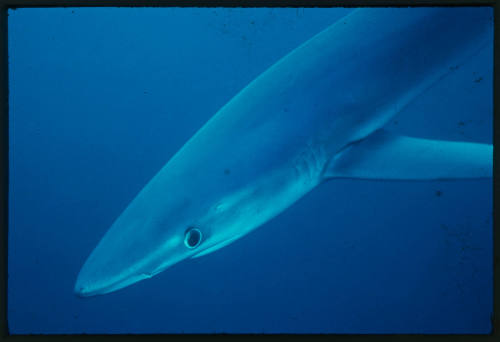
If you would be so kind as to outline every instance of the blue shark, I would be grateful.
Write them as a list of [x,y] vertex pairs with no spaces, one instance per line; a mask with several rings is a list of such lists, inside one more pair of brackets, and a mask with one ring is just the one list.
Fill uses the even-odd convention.
[[259,227],[288,208],[306,194],[326,181],[338,178],[385,180],[445,180],[492,177],[493,145],[479,143],[435,140],[396,135],[384,129],[385,125],[424,91],[491,44],[492,12],[490,8],[363,8],[354,10],[283,57],[239,92],[187,141],[184,145],[144,187],[115,221],[89,256],[78,274],[74,290],[79,296],[92,296],[112,292],[153,276],[186,259],[204,256],[228,245]]

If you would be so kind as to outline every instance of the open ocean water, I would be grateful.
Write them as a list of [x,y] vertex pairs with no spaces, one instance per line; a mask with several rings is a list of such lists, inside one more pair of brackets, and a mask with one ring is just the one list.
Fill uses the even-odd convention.
[[[287,53],[353,9],[123,8],[37,8],[9,10],[10,152],[8,298],[8,320],[11,333],[341,333],[490,333],[492,308],[492,179],[417,182],[401,181],[334,180],[322,184],[278,216],[240,240],[207,256],[182,262],[149,279],[104,296],[80,298],[73,291],[77,274],[91,251],[125,207],[166,162],[214,113],[252,80]],[[491,45],[417,98],[410,107],[389,123],[388,128],[398,133],[425,138],[492,143],[492,97],[493,39]]]

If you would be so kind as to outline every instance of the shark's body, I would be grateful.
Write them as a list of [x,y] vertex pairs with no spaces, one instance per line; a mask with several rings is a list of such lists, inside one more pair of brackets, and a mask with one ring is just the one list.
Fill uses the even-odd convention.
[[342,177],[377,179],[443,179],[492,177],[492,145],[436,141],[395,136],[379,130],[416,97],[451,70],[491,43],[491,12],[489,8],[471,10],[466,8],[428,8],[423,9],[360,9],[343,18],[287,55],[253,81],[222,108],[187,142],[142,190],[112,226],[89,257],[78,277],[74,292],[84,296],[107,293],[149,277],[184,259],[208,254],[240,238],[278,214],[327,179]]

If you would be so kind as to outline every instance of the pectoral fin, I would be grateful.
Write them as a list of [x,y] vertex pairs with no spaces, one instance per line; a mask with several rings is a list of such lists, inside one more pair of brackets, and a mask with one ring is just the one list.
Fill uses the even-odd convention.
[[468,178],[492,178],[493,145],[476,143],[433,140],[394,135],[381,129],[360,141],[351,144],[334,156],[323,173],[325,178],[352,178],[390,180],[428,180]]

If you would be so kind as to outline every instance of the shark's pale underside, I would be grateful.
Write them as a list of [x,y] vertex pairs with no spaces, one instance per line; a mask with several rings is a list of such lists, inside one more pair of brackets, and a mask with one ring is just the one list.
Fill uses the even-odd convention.
[[429,180],[492,177],[493,145],[465,142],[453,142],[397,136],[383,130],[384,125],[420,94],[457,67],[491,44],[492,12],[490,8],[365,8],[353,11],[285,56],[249,84],[215,114],[167,163],[140,192],[117,219],[87,259],[77,278],[75,292],[83,297],[108,293],[153,276],[179,261],[208,254],[242,237],[283,211],[307,193],[326,180],[339,177],[386,180]]

